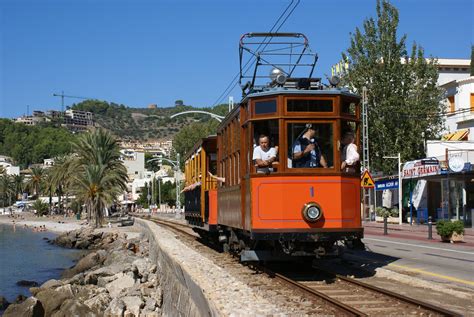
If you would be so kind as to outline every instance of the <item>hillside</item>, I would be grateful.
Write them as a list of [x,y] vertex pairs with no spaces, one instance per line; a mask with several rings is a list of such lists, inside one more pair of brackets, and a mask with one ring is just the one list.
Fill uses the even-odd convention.
[[208,108],[197,108],[190,106],[183,106],[163,108],[134,108],[121,105],[94,100],[88,100],[72,105],[71,109],[89,111],[94,113],[94,120],[97,125],[111,131],[115,135],[121,139],[130,140],[148,141],[155,140],[166,140],[173,139],[174,135],[184,127],[194,122],[203,122],[208,121],[211,117],[201,114],[193,114],[181,116],[171,119],[170,116],[179,112],[193,110],[202,110],[224,115],[227,113],[227,105],[219,105],[212,109]]

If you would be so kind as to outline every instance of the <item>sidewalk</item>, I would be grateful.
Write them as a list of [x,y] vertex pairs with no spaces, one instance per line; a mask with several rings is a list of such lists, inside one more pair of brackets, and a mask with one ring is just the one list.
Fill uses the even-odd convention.
[[433,240],[428,240],[428,225],[416,225],[418,224],[411,225],[405,223],[401,225],[397,224],[388,224],[388,235],[383,235],[384,230],[383,223],[375,222],[363,222],[364,232],[365,235],[370,235],[383,236],[387,238],[394,238],[412,240],[444,245],[449,245],[456,248],[458,246],[474,248],[474,228],[465,228],[464,238],[464,242],[454,243],[448,243],[442,242],[440,237],[437,234],[435,224],[432,228],[432,234]]

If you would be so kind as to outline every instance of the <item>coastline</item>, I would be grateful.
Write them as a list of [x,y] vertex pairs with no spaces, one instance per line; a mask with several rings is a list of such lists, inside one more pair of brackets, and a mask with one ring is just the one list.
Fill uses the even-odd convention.
[[13,214],[15,218],[13,218],[8,215],[0,215],[0,224],[12,225],[18,226],[25,227],[25,224],[31,231],[34,227],[45,226],[46,230],[58,234],[65,233],[71,231],[87,227],[85,224],[86,220],[76,220],[75,218],[58,216],[46,217],[38,217],[31,213],[25,212],[20,213],[15,213]]

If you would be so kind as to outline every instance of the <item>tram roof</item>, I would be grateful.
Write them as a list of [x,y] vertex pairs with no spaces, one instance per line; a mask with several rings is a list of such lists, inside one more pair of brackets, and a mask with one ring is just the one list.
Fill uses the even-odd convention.
[[280,87],[272,88],[267,90],[255,92],[250,93],[243,98],[242,102],[243,102],[250,98],[269,96],[285,94],[283,95],[316,95],[314,96],[323,95],[341,95],[351,97],[360,98],[360,96],[356,94],[352,93],[347,89],[335,88],[328,89],[308,90]]

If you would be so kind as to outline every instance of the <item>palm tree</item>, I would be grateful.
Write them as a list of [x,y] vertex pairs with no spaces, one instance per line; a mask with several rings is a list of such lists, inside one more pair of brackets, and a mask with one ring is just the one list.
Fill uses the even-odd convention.
[[74,190],[76,197],[83,200],[87,207],[89,221],[94,215],[95,227],[101,226],[104,208],[113,202],[115,198],[119,195],[126,189],[127,175],[126,169],[123,163],[120,159],[120,153],[118,144],[111,134],[103,130],[97,130],[93,132],[81,135],[73,145],[77,158],[71,164],[73,169],[76,171],[74,175]]
[[66,205],[68,198],[69,194],[69,190],[73,182],[73,178],[74,168],[76,167],[75,160],[75,156],[63,156],[55,159],[55,163],[53,167],[49,171],[51,175],[51,185],[56,191],[58,195],[58,204],[61,211],[63,210],[63,205],[61,204],[62,196],[65,192],[66,196]]
[[39,167],[33,167],[31,170],[31,177],[27,184],[27,188],[29,188],[29,190],[33,190],[35,196],[39,195],[40,191],[40,189],[44,181],[45,175],[45,171],[43,168]]
[[14,175],[13,177],[14,187],[16,199],[18,199],[23,194],[25,187],[25,179],[23,175]]
[[12,197],[13,197],[15,193],[13,180],[11,176],[6,174],[7,173],[4,173],[0,174],[0,195],[2,202],[2,207],[9,206],[12,204]]

